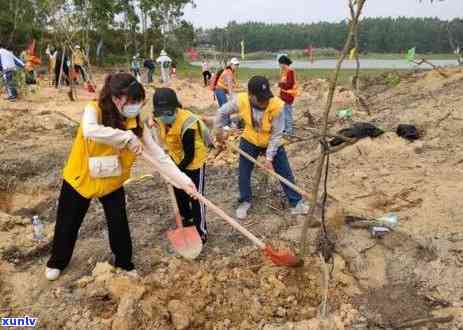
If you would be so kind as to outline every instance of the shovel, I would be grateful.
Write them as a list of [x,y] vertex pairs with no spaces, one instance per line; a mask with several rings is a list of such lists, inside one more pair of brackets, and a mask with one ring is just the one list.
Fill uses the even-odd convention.
[[[177,228],[174,230],[169,230],[167,233],[167,237],[170,242],[172,247],[178,254],[187,259],[195,259],[200,255],[203,245],[201,238],[195,226],[183,227],[182,219],[178,207],[173,187],[171,184],[168,184],[168,189],[172,205],[175,215],[175,220]],[[157,130],[153,134],[154,141],[160,145],[161,145],[159,136]],[[148,157],[150,156],[144,153],[145,158],[152,162]]]
[[174,250],[178,253],[183,257],[187,259],[193,259],[197,258],[200,254],[202,250],[203,244],[200,236],[195,226],[183,227],[182,219],[180,214],[178,208],[173,188],[171,184],[169,184],[168,187],[170,197],[175,214],[175,220],[177,227],[175,230],[169,230],[167,233],[167,237],[171,244]]
[[[186,259],[194,259],[199,256],[202,250],[203,244],[198,232],[197,231],[195,226],[187,227],[183,227],[182,220],[178,208],[172,186],[169,183],[168,188],[172,204],[175,214],[175,220],[177,229],[168,231],[167,236],[174,250]],[[124,182],[124,186],[140,182],[148,178],[154,178],[154,175],[145,175],[138,177],[129,179]]]
[[247,153],[243,151],[243,150],[231,143],[227,143],[228,147],[256,165],[258,167],[279,180],[284,184],[293,190],[297,192],[308,199],[312,198],[311,197],[309,193],[303,190],[285,178],[273,171],[264,166],[263,164],[259,162]]
[[259,239],[253,234],[241,225],[237,221],[228,215],[221,209],[215,205],[210,201],[200,194],[196,194],[195,197],[232,226],[242,234],[250,240],[258,247],[262,250],[265,255],[277,266],[296,267],[301,266],[303,263],[302,259],[300,259],[296,256],[288,251],[278,251],[274,250],[272,246],[263,242]]
[[[261,249],[266,256],[276,265],[280,266],[293,267],[302,266],[303,261],[290,252],[284,251],[277,251],[269,244],[262,241],[241,225],[234,219],[225,213],[225,212],[199,193],[196,193],[194,197],[204,204],[216,214],[227,222]],[[143,153],[144,158],[153,164],[158,168],[160,168],[159,163],[149,155],[145,153]],[[168,183],[172,184],[170,179],[161,174]]]

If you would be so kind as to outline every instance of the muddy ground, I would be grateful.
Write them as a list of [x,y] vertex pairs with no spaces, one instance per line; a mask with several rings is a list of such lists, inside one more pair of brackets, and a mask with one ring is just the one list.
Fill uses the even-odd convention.
[[[51,283],[44,278],[45,263],[49,255],[62,170],[86,102],[94,96],[78,89],[78,102],[70,102],[64,90],[58,91],[44,84],[15,103],[0,102],[0,286],[0,317],[30,315],[38,318],[40,327],[48,329],[339,329],[392,329],[407,325],[408,321],[441,317],[440,322],[427,322],[414,329],[463,329],[463,202],[460,197],[463,187],[463,94],[463,69],[446,69],[446,78],[435,72],[418,72],[402,75],[400,85],[391,86],[383,75],[363,81],[362,89],[370,114],[363,109],[354,109],[353,119],[338,119],[334,111],[352,105],[354,94],[346,87],[338,88],[330,123],[331,130],[336,131],[358,121],[369,121],[387,132],[375,139],[366,138],[332,155],[328,185],[328,232],[337,246],[328,299],[329,319],[320,321],[319,308],[322,298],[321,268],[316,246],[319,230],[317,223],[309,231],[309,254],[303,267],[292,269],[275,267],[244,238],[212,213],[208,215],[210,238],[199,259],[189,262],[175,255],[165,237],[165,232],[174,226],[166,186],[159,177],[126,186],[135,263],[141,277],[135,279],[112,267],[105,220],[101,206],[94,200],[82,227],[72,262],[58,281]],[[256,171],[253,180],[255,200],[251,215],[243,224],[259,237],[272,241],[275,246],[297,250],[303,217],[291,217],[278,183]],[[296,135],[305,141],[287,141],[287,150],[299,184],[310,191],[314,175],[319,146],[307,128],[319,128],[327,91],[327,81],[311,80],[301,83],[304,92],[296,104]],[[232,214],[237,204],[237,157],[228,151],[208,164],[206,196]],[[184,106],[205,115],[212,115],[215,109],[211,93],[202,87],[199,75],[197,80],[185,79],[173,82]],[[368,217],[380,216],[388,212],[398,213],[399,228],[381,240],[372,238],[366,230],[349,228],[344,223],[344,215]],[[395,131],[399,123],[416,124],[422,137],[411,143],[397,136]],[[40,242],[32,240],[31,217],[37,214],[45,222],[46,239]],[[150,173],[149,165],[140,160],[133,171],[134,177]],[[100,86],[104,75],[98,74]]]

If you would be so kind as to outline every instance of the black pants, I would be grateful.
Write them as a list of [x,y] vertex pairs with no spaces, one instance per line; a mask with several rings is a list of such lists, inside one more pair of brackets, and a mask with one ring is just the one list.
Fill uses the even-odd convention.
[[[87,80],[84,69],[83,68],[81,65],[74,65],[74,69],[77,74],[79,74],[80,72],[83,82],[86,82]],[[78,77],[75,78],[78,80]]]
[[148,83],[152,83],[153,82],[153,78],[155,71],[155,69],[148,69],[147,76]]
[[131,71],[135,78],[139,78],[137,77],[142,75],[141,74],[140,69],[131,69]]
[[[55,65],[55,88],[58,88],[60,76],[61,68],[61,62],[59,62],[57,61]],[[70,83],[69,76],[69,68],[66,63],[63,66],[63,76],[66,84],[68,87]]]
[[[206,209],[206,206],[198,201],[192,198],[182,190],[178,189],[174,187],[174,190],[180,214],[183,219],[183,223],[184,227],[195,225],[204,242],[207,238]],[[203,194],[205,185],[205,165],[203,167],[197,170],[191,170],[193,171],[185,170],[183,171],[194,183],[199,193]]]
[[[65,181],[63,181],[59,202],[53,242],[52,254],[47,264],[47,267],[63,270],[70,262],[78,235],[79,229],[90,205],[91,200],[83,197],[70,185]],[[125,193],[123,187],[99,199],[103,206],[107,222],[109,235],[109,241],[111,249],[115,256],[115,266],[127,270],[131,270],[135,268],[131,261],[132,255],[132,245],[126,212],[125,197]]]
[[209,80],[210,80],[212,75],[211,75],[210,71],[205,71],[201,74],[203,74],[204,81],[204,85],[207,86],[208,86]]

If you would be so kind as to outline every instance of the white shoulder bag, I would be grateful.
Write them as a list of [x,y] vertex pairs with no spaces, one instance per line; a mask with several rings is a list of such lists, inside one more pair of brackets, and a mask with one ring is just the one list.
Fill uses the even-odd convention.
[[87,141],[85,138],[85,149],[87,154],[90,177],[95,178],[104,178],[122,176],[122,169],[121,164],[119,159],[119,155],[114,155],[94,157],[90,157],[88,152],[87,145]]

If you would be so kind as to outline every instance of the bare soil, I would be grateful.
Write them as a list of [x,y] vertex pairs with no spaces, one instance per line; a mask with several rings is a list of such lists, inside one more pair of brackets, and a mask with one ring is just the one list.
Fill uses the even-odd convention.
[[[362,91],[371,114],[354,108],[353,120],[336,118],[336,110],[351,106],[355,99],[347,87],[338,88],[330,122],[331,131],[336,131],[358,121],[371,122],[387,132],[378,138],[366,138],[332,155],[328,184],[328,230],[336,245],[336,250],[328,300],[329,319],[319,319],[319,308],[322,298],[321,270],[316,244],[320,232],[317,223],[309,231],[310,253],[302,267],[291,269],[275,267],[243,237],[210,211],[208,215],[210,238],[198,260],[190,261],[177,257],[168,244],[165,234],[174,224],[165,185],[159,177],[128,185],[126,189],[135,263],[140,276],[136,279],[113,267],[103,210],[97,201],[93,201],[80,232],[72,262],[57,282],[50,283],[44,277],[45,264],[50,251],[62,171],[85,104],[95,96],[79,87],[77,102],[70,102],[65,90],[56,90],[43,83],[38,90],[13,103],[0,100],[0,285],[0,317],[28,315],[38,317],[40,327],[50,329],[394,329],[411,320],[453,316],[453,320],[445,323],[426,323],[417,329],[463,329],[463,201],[459,197],[463,189],[463,98],[462,93],[463,69],[446,69],[447,79],[433,71],[412,73],[403,76],[399,85],[391,88],[382,76],[364,81]],[[279,184],[256,170],[253,176],[254,206],[244,225],[259,237],[270,241],[276,246],[297,251],[303,217],[291,216]],[[307,128],[320,128],[328,84],[325,80],[314,79],[302,82],[304,90],[296,105],[296,133],[303,141],[288,141],[286,147],[299,185],[310,191],[315,172],[318,143]],[[206,196],[233,216],[237,203],[237,156],[227,151],[208,163]],[[210,91],[203,88],[199,74],[197,79],[176,80],[172,85],[177,91],[184,106],[206,116],[212,116],[216,108]],[[367,230],[350,228],[344,224],[344,216],[376,217],[393,211],[399,215],[399,228],[382,239],[374,239]],[[415,124],[422,137],[416,142],[405,141],[395,133],[398,124]],[[39,242],[32,240],[31,217],[37,214],[44,221],[46,240]],[[148,165],[140,159],[134,168],[133,177],[151,173]],[[98,74],[97,81],[100,87],[104,76]]]

